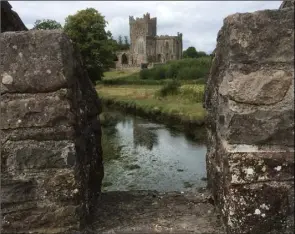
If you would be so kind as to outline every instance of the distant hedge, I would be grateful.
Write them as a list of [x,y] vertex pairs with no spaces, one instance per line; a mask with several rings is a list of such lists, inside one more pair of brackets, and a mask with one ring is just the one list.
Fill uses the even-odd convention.
[[194,59],[195,58],[190,58],[186,59],[170,61],[166,64],[149,69],[145,69],[141,70],[139,75],[140,79],[145,80],[161,80],[166,79],[189,80],[204,79],[208,76],[211,65],[212,58],[209,56],[205,56],[207,57],[202,57]]

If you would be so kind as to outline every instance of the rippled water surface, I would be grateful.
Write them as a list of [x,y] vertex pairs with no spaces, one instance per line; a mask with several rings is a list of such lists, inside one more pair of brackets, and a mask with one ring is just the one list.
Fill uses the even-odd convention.
[[110,112],[104,115],[104,120],[103,135],[102,141],[104,158],[105,176],[103,182],[103,191],[126,190],[139,190],[176,191],[184,191],[189,189],[203,187],[207,185],[203,178],[206,177],[206,164],[205,160],[206,146],[197,142],[192,141],[186,138],[184,134],[167,129],[164,125],[154,123],[137,117],[114,113]]

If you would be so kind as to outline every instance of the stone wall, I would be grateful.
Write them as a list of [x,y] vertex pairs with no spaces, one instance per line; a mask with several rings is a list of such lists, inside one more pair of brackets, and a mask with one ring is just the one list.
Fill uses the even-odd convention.
[[73,233],[73,230],[83,230],[91,220],[91,216],[100,193],[101,182],[103,175],[100,123],[97,118],[102,109],[94,88],[81,66],[81,60],[66,35],[59,31],[53,30],[1,33],[1,146],[1,202],[2,224],[1,233]]
[[6,1],[1,1],[1,32],[12,31],[27,31],[27,29],[16,12],[14,12],[11,8],[13,7]]
[[285,8],[280,10],[268,10],[251,13],[235,14],[228,17],[224,20],[224,25],[218,34],[217,45],[209,79],[206,86],[205,105],[208,112],[208,143],[207,166],[209,185],[213,193],[215,202],[220,210],[228,233],[258,233],[293,233],[294,223],[294,64],[294,8]]

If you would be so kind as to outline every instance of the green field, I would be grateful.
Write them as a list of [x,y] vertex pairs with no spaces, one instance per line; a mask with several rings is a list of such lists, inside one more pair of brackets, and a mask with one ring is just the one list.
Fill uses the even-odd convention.
[[176,116],[180,119],[198,122],[204,122],[206,113],[203,107],[203,103],[204,85],[210,70],[211,61],[211,57],[203,57],[196,59],[185,59],[174,61],[170,61],[166,64],[143,70],[135,69],[122,70],[105,72],[103,80],[97,83],[96,88],[100,97],[105,101],[110,101],[117,105],[131,107],[135,109],[139,109],[147,115],[156,113],[160,115],[171,116]]
[[153,111],[170,115],[177,115],[185,119],[189,119],[193,121],[203,121],[205,116],[205,111],[202,106],[202,98],[204,90],[204,85],[185,85],[181,86],[179,94],[175,95],[169,95],[165,97],[158,97],[157,92],[162,87],[158,85],[145,85],[140,86],[136,85],[117,85],[111,86],[97,85],[96,88],[99,94],[102,99],[115,100],[118,104],[123,103],[127,103],[131,105],[135,105],[145,110],[146,113]]

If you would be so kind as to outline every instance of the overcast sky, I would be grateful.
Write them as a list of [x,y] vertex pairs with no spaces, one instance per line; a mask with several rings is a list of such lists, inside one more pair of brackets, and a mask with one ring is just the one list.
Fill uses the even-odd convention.
[[53,19],[59,22],[63,25],[66,17],[80,10],[92,7],[96,9],[104,16],[108,22],[107,29],[111,31],[116,40],[119,34],[129,36],[129,16],[140,17],[147,12],[151,13],[151,17],[157,17],[158,26],[157,27],[157,35],[175,35],[179,32],[183,33],[183,45],[184,49],[190,46],[195,46],[197,50],[205,51],[209,53],[215,49],[217,33],[223,24],[223,19],[230,14],[248,12],[267,9],[277,9],[280,5],[282,1],[38,1],[9,1],[13,8],[19,15],[25,24],[29,29],[33,27],[34,22],[38,19]]

